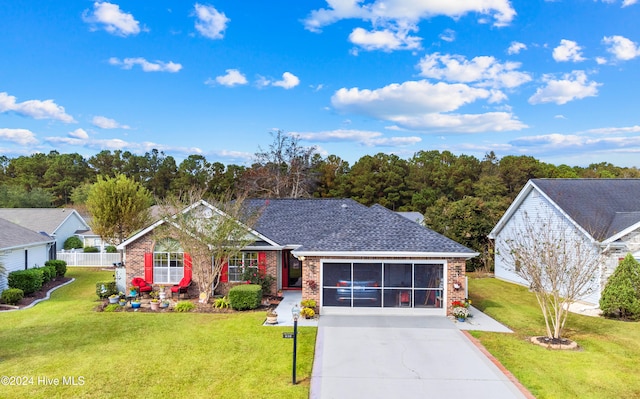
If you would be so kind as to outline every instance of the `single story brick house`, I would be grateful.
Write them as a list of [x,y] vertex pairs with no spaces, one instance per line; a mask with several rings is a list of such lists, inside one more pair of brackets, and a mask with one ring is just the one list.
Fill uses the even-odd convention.
[[[478,255],[470,249],[380,205],[368,207],[349,199],[251,199],[244,202],[247,206],[261,210],[258,221],[249,232],[256,240],[243,249],[241,257],[229,260],[223,271],[217,293],[226,293],[231,286],[240,283],[240,267],[249,265],[274,276],[276,280],[273,290],[301,290],[303,299],[316,299],[321,313],[412,313],[444,315],[449,313],[451,301],[465,299],[465,261]],[[128,281],[137,276],[143,277],[151,284],[176,284],[189,270],[190,256],[181,252],[174,252],[164,243],[154,241],[153,230],[163,222],[159,221],[131,237],[117,247],[122,251]],[[217,210],[202,200],[199,205]]]

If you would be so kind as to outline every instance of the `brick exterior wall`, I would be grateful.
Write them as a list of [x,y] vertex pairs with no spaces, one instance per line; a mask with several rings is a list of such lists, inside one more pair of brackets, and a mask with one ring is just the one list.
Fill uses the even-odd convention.
[[127,286],[131,286],[131,280],[135,277],[140,277],[144,278],[144,254],[153,250],[155,243],[152,233],[148,233],[126,247],[126,253],[125,262]]
[[[263,294],[266,295],[276,295],[277,291],[277,283],[276,278],[277,274],[278,264],[277,260],[279,256],[280,252],[278,251],[264,251],[266,256],[266,274],[274,277],[274,280],[271,286],[271,291]],[[221,282],[216,289],[216,294],[223,295],[227,295],[230,289],[234,286],[244,284],[244,282]]]
[[[447,295],[446,313],[450,316],[452,308],[451,302],[465,299],[465,286],[464,288],[466,266],[464,259],[454,258],[441,259],[437,258],[392,258],[393,260],[430,261],[447,261],[447,283],[445,288]],[[321,283],[320,279],[321,257],[306,257],[303,263],[303,272],[302,299],[314,299],[319,306],[320,298]],[[391,258],[363,257],[329,257],[333,260],[338,260],[342,259],[349,260],[370,260],[383,261]],[[461,285],[460,289],[454,289],[454,282],[459,282]]]

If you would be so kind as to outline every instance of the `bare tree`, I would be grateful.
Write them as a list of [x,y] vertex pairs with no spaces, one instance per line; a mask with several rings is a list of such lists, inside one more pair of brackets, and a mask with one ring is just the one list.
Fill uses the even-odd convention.
[[252,195],[281,198],[288,198],[309,197],[314,190],[317,179],[312,173],[312,161],[315,151],[315,147],[304,147],[299,144],[299,138],[295,136],[286,134],[280,130],[273,134],[272,132],[273,141],[267,150],[260,149],[255,155],[255,164],[243,175],[243,185]]
[[537,300],[545,321],[547,337],[560,339],[567,319],[569,305],[592,292],[595,288],[597,272],[603,262],[604,258],[596,242],[589,239],[574,226],[564,223],[552,223],[552,212],[538,214],[533,220],[524,212],[506,240],[495,244],[499,249],[499,255],[512,267],[514,272],[528,283]]
[[246,209],[244,205],[244,198],[237,198],[232,201],[229,195],[225,199],[218,201],[205,201],[202,196],[203,191],[193,190],[176,197],[167,198],[160,206],[160,214],[165,223],[155,234],[160,238],[170,237],[178,241],[183,251],[191,256],[193,281],[197,284],[200,294],[204,293],[207,300],[218,286],[223,268],[230,258],[240,253],[243,248],[256,240],[255,236],[251,234],[251,230],[258,218],[259,212]]

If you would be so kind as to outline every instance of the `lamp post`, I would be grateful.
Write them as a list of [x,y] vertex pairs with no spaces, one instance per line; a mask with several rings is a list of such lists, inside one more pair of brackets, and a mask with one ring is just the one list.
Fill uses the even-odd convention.
[[292,314],[294,323],[293,342],[293,353],[292,376],[292,382],[295,386],[296,382],[296,364],[297,342],[297,324],[300,313],[300,309],[297,303],[292,309]]

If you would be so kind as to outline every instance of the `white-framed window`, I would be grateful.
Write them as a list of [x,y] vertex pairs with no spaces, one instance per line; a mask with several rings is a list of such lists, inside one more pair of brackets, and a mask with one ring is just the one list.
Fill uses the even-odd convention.
[[169,238],[165,238],[155,243],[153,255],[153,277],[154,283],[163,284],[178,284],[184,275],[184,253],[180,245],[176,240]]
[[241,281],[241,279],[244,268],[250,268],[255,269],[256,273],[258,270],[258,252],[242,252],[236,256],[230,258],[228,264],[228,278],[230,282],[236,282]]

